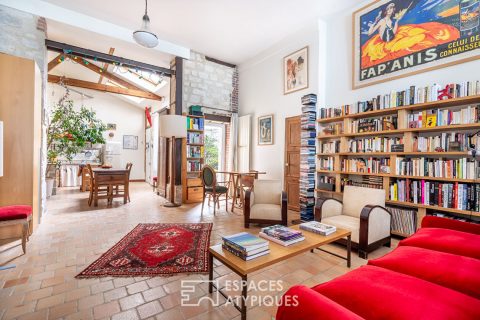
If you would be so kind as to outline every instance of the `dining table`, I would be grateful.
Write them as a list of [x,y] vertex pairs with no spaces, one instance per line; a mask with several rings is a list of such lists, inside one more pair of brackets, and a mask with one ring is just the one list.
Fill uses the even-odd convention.
[[238,194],[240,178],[243,175],[251,175],[255,177],[255,179],[258,179],[258,176],[261,175],[266,174],[266,172],[256,171],[246,171],[248,172],[240,171],[218,171],[215,173],[219,174],[223,174],[228,176],[227,185],[228,189],[233,191],[231,196],[232,200],[232,204],[231,211],[233,212],[236,203],[238,198],[239,198]]
[[[94,181],[93,189],[94,199],[94,206],[98,206],[98,199],[108,199],[109,204],[114,198],[123,198],[125,204],[127,203],[129,194],[129,170],[124,168],[104,168],[100,167],[93,169]],[[101,196],[98,195],[99,188],[103,186],[108,186],[108,191],[107,195]],[[123,192],[119,192],[119,186],[123,186]]]

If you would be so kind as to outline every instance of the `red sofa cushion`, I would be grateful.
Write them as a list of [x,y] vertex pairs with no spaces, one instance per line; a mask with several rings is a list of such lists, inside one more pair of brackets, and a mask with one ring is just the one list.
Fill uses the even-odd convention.
[[[313,289],[365,319],[389,319],[393,320],[400,319],[448,319],[463,320],[480,319],[480,300],[453,290],[407,275],[374,266],[368,265],[359,268],[331,281],[317,286]],[[452,272],[456,271],[452,265]]]
[[451,219],[432,216],[425,216],[422,220],[421,228],[440,228],[449,229],[466,232],[475,234],[480,235],[480,224],[469,223]]
[[305,286],[298,285],[290,288],[282,297],[282,302],[277,311],[276,320],[310,320],[314,319],[335,320],[358,320],[363,319],[351,311],[313,290]]
[[14,206],[10,206],[0,207],[0,221],[4,221],[20,219],[25,219],[30,215],[32,214],[32,208],[31,206],[23,205],[12,205]]
[[480,259],[480,236],[470,233],[453,230],[438,228],[422,228],[410,237],[399,242],[399,246],[408,246],[419,247],[432,250],[470,257]]
[[469,295],[480,300],[480,260],[458,255],[425,249],[416,247],[400,246],[390,253],[380,258],[374,260],[370,260],[368,264],[405,274],[425,280]]

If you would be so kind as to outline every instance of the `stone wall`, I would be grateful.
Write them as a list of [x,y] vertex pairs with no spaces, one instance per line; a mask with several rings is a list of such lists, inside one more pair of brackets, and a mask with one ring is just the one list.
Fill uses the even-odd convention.
[[46,35],[46,26],[45,19],[28,13],[0,5],[0,53],[3,53],[28,59],[34,60],[37,64],[42,74],[42,139],[41,162],[41,172],[40,176],[42,180],[40,186],[41,193],[40,198],[40,213],[45,213],[46,193],[45,181],[46,165],[46,137],[45,133],[47,112],[46,95],[46,84],[47,70],[45,41]]
[[183,112],[188,112],[189,105],[200,105],[206,108],[215,108],[210,110],[203,110],[209,113],[222,113],[219,109],[227,111],[232,111],[237,112],[238,106],[238,75],[236,69],[231,67],[207,60],[203,54],[192,51],[190,60],[185,60],[183,74]]

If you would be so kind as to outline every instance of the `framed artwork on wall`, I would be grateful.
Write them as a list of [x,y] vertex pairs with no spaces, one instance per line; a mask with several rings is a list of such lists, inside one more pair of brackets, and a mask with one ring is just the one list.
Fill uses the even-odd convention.
[[284,94],[288,94],[297,91],[308,88],[308,84],[309,80],[308,76],[308,46],[307,46],[285,57],[283,62],[284,78]]
[[480,58],[480,0],[451,0],[447,1],[433,0],[377,0],[353,13],[353,73],[352,85],[355,89],[415,74],[474,60]]
[[130,135],[124,135],[123,138],[123,149],[127,149],[136,150],[138,149],[138,136]]
[[267,115],[259,117],[258,120],[258,145],[273,145],[274,141],[273,142],[274,130],[273,114],[270,115]]

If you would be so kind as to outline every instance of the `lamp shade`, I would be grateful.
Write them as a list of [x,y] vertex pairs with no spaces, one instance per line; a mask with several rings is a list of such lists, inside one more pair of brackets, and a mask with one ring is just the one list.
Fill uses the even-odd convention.
[[187,138],[187,122],[186,124],[187,119],[185,116],[175,115],[163,115],[159,117],[159,131],[160,136],[168,138],[172,137],[179,138]]
[[3,136],[3,123],[4,122],[0,121],[0,177],[4,176],[3,175],[3,152],[4,146],[3,148],[4,143]]

